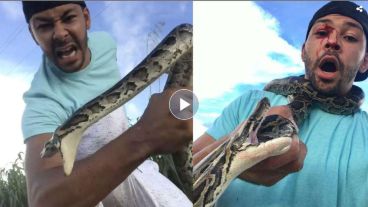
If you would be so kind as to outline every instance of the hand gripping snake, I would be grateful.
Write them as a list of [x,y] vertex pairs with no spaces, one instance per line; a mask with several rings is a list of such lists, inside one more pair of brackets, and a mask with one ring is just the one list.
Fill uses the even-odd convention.
[[[152,51],[147,57],[122,79],[112,87],[84,105],[71,115],[71,117],[55,130],[51,139],[45,143],[44,147],[41,153],[41,158],[50,157],[59,152],[62,154],[64,173],[70,176],[75,160],[78,146],[80,142],[83,132],[91,125],[99,120],[131,99],[164,73],[168,73],[168,77],[165,88],[174,87],[187,87],[192,88],[192,52],[193,48],[192,41],[193,30],[191,24],[182,24],[173,29]],[[176,170],[184,185],[182,190],[189,196],[192,192],[192,156],[191,149],[192,143],[185,149],[173,154],[173,158]]]
[[247,169],[268,157],[280,154],[286,151],[275,148],[273,152],[267,152],[265,156],[249,156],[250,153],[258,153],[262,152],[264,146],[271,143],[281,146],[286,146],[289,139],[298,133],[297,123],[299,125],[307,118],[311,108],[314,105],[319,107],[323,110],[334,114],[349,115],[355,113],[359,108],[364,98],[364,93],[358,86],[353,86],[349,93],[345,96],[331,96],[323,94],[315,90],[310,82],[302,77],[290,77],[282,79],[277,79],[270,82],[264,89],[264,90],[287,96],[290,100],[288,106],[292,114],[293,120],[286,119],[279,115],[266,115],[271,106],[267,97],[259,101],[254,111],[248,119],[242,123],[229,135],[229,139],[223,143],[198,163],[194,166],[193,179],[193,203],[195,207],[212,207],[225,190],[230,183],[234,179]]

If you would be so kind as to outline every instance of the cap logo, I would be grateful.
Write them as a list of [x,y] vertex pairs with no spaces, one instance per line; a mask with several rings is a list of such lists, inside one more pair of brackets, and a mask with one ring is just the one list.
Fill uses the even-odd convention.
[[360,6],[355,9],[359,11],[359,12],[363,12],[363,6]]

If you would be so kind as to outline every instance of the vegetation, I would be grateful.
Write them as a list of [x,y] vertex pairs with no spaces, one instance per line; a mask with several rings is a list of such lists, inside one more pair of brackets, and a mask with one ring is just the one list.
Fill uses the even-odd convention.
[[[182,189],[184,188],[180,178],[175,168],[175,163],[174,165],[173,159],[171,154],[166,154],[162,155],[153,155],[149,158],[154,161],[158,164],[160,173],[164,175],[166,177],[172,182],[180,189]],[[134,120],[128,117],[128,127],[130,127],[136,123],[139,119],[141,117],[138,117]]]
[[175,167],[172,156],[171,154],[166,154],[164,155],[156,155],[151,157],[152,160],[156,162],[159,166],[159,169],[160,173],[167,177],[170,181],[174,183],[178,188],[183,190],[184,189],[184,185],[183,185],[181,180],[175,168]]
[[23,207],[27,206],[27,201],[26,182],[23,164],[24,163],[23,156],[22,152],[18,154],[18,158],[12,163],[12,167],[9,169],[4,168],[0,168],[0,207]]

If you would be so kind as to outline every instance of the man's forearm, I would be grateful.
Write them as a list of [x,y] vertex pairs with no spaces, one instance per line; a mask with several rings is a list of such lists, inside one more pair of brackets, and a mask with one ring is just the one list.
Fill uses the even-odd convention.
[[200,150],[198,150],[194,151],[193,160],[193,166],[197,164],[198,163],[209,154],[224,142],[229,139],[228,138],[227,136],[225,137],[224,137],[219,140],[214,141],[210,143],[205,147]]
[[146,159],[150,155],[151,150],[140,137],[145,135],[140,134],[139,130],[130,128],[125,133],[102,148],[94,154],[87,158],[76,162],[73,172],[70,176],[64,176],[62,166],[55,167],[37,172],[38,170],[31,166],[26,168],[35,172],[31,172],[32,178],[30,198],[31,206],[87,206],[91,206],[95,205],[105,197],[117,186],[128,177],[130,173]]

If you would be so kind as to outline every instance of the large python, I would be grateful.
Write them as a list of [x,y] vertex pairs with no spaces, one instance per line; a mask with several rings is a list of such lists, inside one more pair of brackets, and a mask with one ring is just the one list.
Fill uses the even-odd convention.
[[[329,113],[347,115],[352,114],[358,110],[364,98],[364,93],[358,86],[353,86],[349,93],[345,96],[329,96],[321,93],[315,90],[310,82],[302,77],[290,77],[282,79],[277,79],[270,82],[264,89],[264,90],[287,96],[290,100],[287,106],[290,110],[294,120],[287,119],[278,114],[266,115],[270,108],[269,100],[265,97],[259,102],[251,116],[237,127],[234,132],[229,135],[229,139],[223,143],[193,167],[194,184],[193,201],[195,207],[212,207],[233,179],[240,175],[239,174],[266,158],[275,155],[283,153],[288,148],[283,148],[290,142],[292,137],[298,133],[298,126],[307,118],[312,106],[317,106]],[[262,156],[262,151],[265,145],[273,143],[281,148],[274,148],[272,152],[263,153],[268,156]],[[256,157],[253,153],[258,153]]]
[[[55,130],[51,139],[45,143],[44,147],[41,153],[42,158],[53,156],[55,153],[60,152],[63,159],[63,166],[65,175],[70,175],[73,168],[78,146],[84,131],[91,125],[99,120],[131,99],[164,73],[168,73],[168,78],[164,89],[171,87],[186,87],[192,88],[192,53],[193,47],[192,40],[193,32],[192,25],[188,24],[181,24],[172,30],[152,51],[147,57],[122,79],[112,87],[102,94],[87,103],[71,115],[71,117]],[[176,169],[179,176],[182,180],[184,191],[189,196],[192,191],[192,162],[191,143],[187,148],[177,153],[173,154],[173,158]]]

